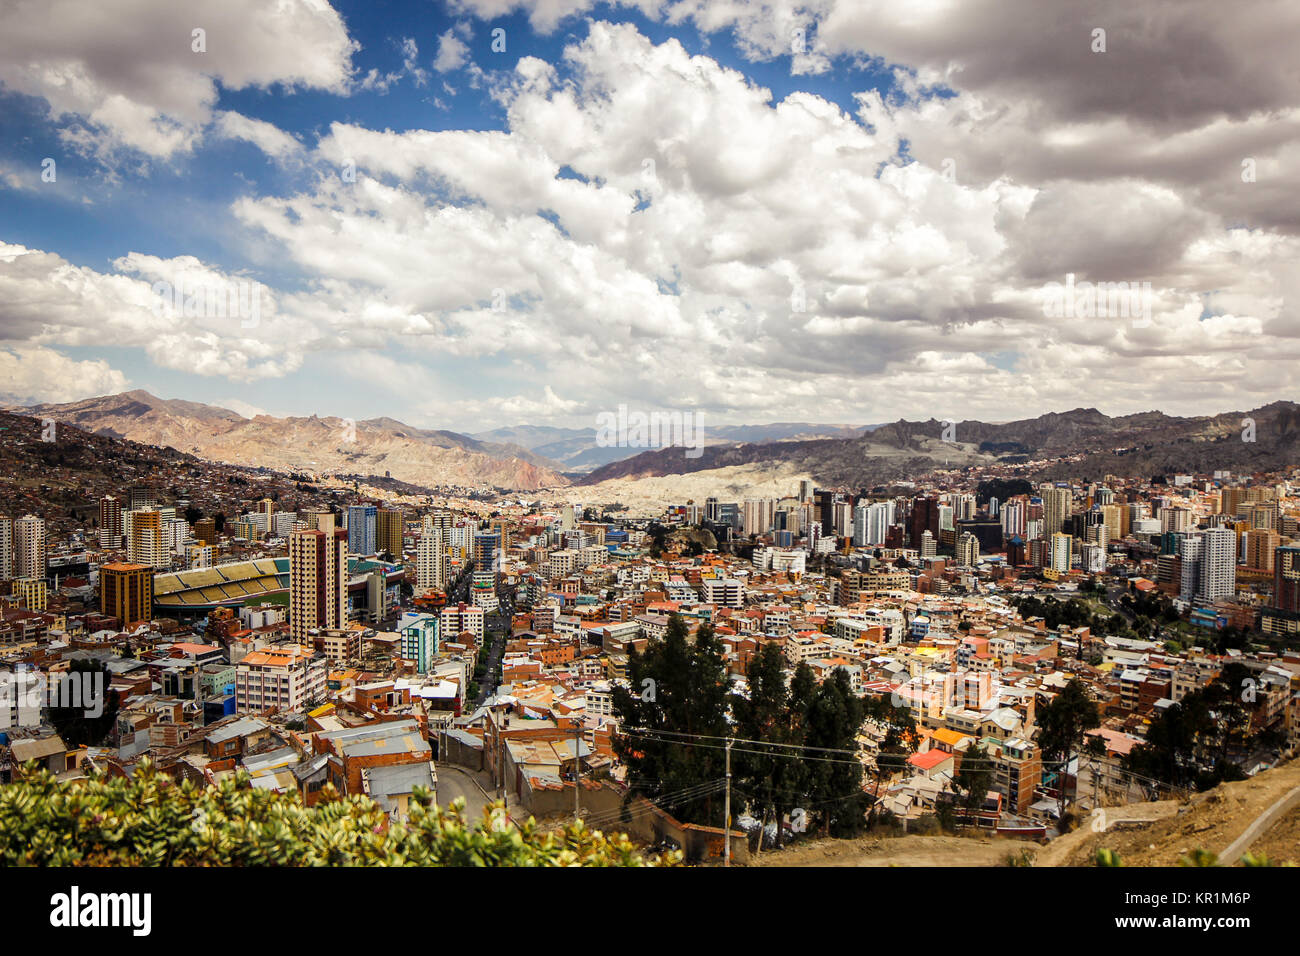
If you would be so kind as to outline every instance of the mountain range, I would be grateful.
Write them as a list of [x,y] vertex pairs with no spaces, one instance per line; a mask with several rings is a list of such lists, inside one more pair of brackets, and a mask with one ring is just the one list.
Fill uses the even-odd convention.
[[569,482],[548,460],[516,445],[489,443],[450,431],[420,429],[389,418],[354,421],[332,417],[275,417],[263,414],[248,418],[229,409],[179,400],[166,400],[138,390],[71,403],[38,405],[19,410],[33,416],[68,423],[93,433],[159,446],[166,446],[209,460],[319,475],[388,476],[426,487],[497,488],[523,490],[566,486]]
[[901,420],[869,429],[858,436],[772,443],[710,444],[698,458],[687,458],[682,448],[653,450],[597,468],[577,483],[594,486],[603,482],[780,463],[805,472],[827,488],[857,489],[915,477],[939,468],[1020,463],[1045,478],[1099,478],[1107,474],[1140,475],[1229,471],[1235,474],[1275,471],[1300,465],[1300,406],[1281,400],[1250,411],[1195,417],[1176,417],[1153,411],[1111,418],[1092,407],[1005,423],[920,421]]
[[[511,444],[525,448],[555,463],[571,476],[588,473],[604,465],[630,458],[640,453],[640,449],[598,445],[598,431],[594,428],[577,429],[546,426],[519,425],[475,433],[471,437],[484,442]],[[704,426],[708,439],[712,443],[778,442],[824,438],[849,438],[858,436],[878,426],[873,425],[861,426],[792,422],[752,425]]]
[[340,418],[244,416],[229,409],[181,400],[165,400],[138,390],[71,403],[39,405],[13,410],[74,425],[90,432],[176,450],[212,461],[312,474],[388,477],[424,487],[533,491],[581,486],[584,497],[652,478],[658,494],[673,494],[672,477],[689,478],[692,490],[708,483],[710,471],[733,487],[750,476],[806,475],[828,488],[858,489],[916,477],[938,469],[986,465],[1023,465],[1040,477],[1100,478],[1106,474],[1141,475],[1227,471],[1236,474],[1281,470],[1300,464],[1300,406],[1283,400],[1248,411],[1180,418],[1156,411],[1113,417],[1089,407],[1006,423],[913,421],[861,426],[800,423],[706,427],[704,453],[691,459],[682,448],[644,450],[598,446],[596,430],[523,425],[467,435],[445,430],[420,429],[388,417],[352,422]]

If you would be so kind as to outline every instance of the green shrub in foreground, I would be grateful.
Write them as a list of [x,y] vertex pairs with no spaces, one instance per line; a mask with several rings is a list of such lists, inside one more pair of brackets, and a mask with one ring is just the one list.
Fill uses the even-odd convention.
[[410,804],[410,820],[404,824],[393,823],[376,803],[364,796],[334,797],[307,808],[298,796],[252,788],[246,774],[204,787],[175,781],[143,762],[133,778],[99,776],[63,783],[31,764],[22,779],[0,789],[0,866],[633,866],[678,864],[679,855],[645,859],[622,834],[606,835],[575,823],[557,832],[542,832],[531,818],[517,827],[509,822],[500,803],[484,811],[484,820],[473,827],[465,821],[462,802],[439,808],[427,791],[419,791]]

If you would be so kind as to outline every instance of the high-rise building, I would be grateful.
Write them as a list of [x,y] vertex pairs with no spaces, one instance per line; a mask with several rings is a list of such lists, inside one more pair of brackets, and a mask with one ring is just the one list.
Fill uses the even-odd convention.
[[160,497],[157,488],[137,485],[129,489],[129,506],[126,510],[134,511],[155,507],[160,503]]
[[401,562],[403,545],[404,523],[405,517],[402,511],[395,509],[379,509],[376,515],[376,547],[378,552],[387,553],[395,562]]
[[496,571],[501,570],[501,564],[505,553],[500,550],[498,534],[492,532],[476,532],[473,537],[473,560],[477,571]]
[[956,563],[961,566],[974,566],[979,563],[980,551],[978,540],[975,535],[969,532],[964,532],[958,537],[955,550]]
[[1181,564],[1180,596],[1183,600],[1208,603],[1233,597],[1235,592],[1236,549],[1236,533],[1228,528],[1213,528],[1187,534],[1180,540],[1178,552]]
[[921,558],[934,557],[937,555],[937,541],[928,529],[921,533],[918,550]]
[[1158,513],[1161,524],[1161,532],[1185,533],[1191,530],[1191,513],[1188,509],[1177,507],[1162,507]]
[[315,512],[307,512],[304,516],[306,530],[318,530],[328,533],[333,533],[339,527],[336,515],[329,511],[319,511]]
[[1274,571],[1274,558],[1276,550],[1281,545],[1281,536],[1271,529],[1257,529],[1248,531],[1243,535],[1245,550],[1245,564],[1247,568],[1268,572]]
[[7,516],[0,515],[0,581],[8,581],[14,577],[14,524],[13,519]]
[[1011,500],[1003,504],[999,515],[1005,537],[1019,536],[1023,539],[1027,530],[1027,512],[1026,503],[1022,500]]
[[447,569],[446,546],[442,526],[432,524],[427,517],[417,547],[416,590],[421,593],[434,589],[445,592],[447,586]]
[[14,583],[14,594],[22,607],[32,611],[45,611],[48,605],[48,588],[47,581],[43,578],[19,578]]
[[290,577],[290,626],[292,635],[300,644],[311,646],[312,638],[309,632],[313,629],[346,627],[347,622],[348,538],[346,533],[339,531],[327,533],[317,529],[292,532],[289,539]]
[[439,635],[439,619],[431,614],[408,613],[403,615],[398,624],[398,632],[401,636],[400,651],[402,658],[415,662],[416,673],[427,674],[431,660],[438,652],[440,644]]
[[157,569],[169,569],[171,564],[171,550],[165,546],[163,531],[163,516],[159,510],[152,508],[125,512],[123,516],[124,542],[127,553],[128,562],[135,564],[145,564]]
[[1041,489],[1041,493],[1044,511],[1043,518],[1043,536],[1049,538],[1053,535],[1062,531],[1067,520],[1072,512],[1072,493],[1070,489],[1048,486]]
[[1274,553],[1274,592],[1272,602],[1273,607],[1283,611],[1300,613],[1300,545],[1292,545],[1278,546]]
[[767,498],[751,498],[745,500],[743,504],[742,525],[742,533],[746,535],[761,535],[769,533],[772,529],[774,516],[775,500]]
[[18,578],[38,578],[42,580],[46,579],[46,531],[44,519],[34,515],[27,515],[14,522],[14,560],[13,575]]
[[112,563],[100,567],[100,610],[103,614],[117,619],[124,627],[135,622],[152,620],[153,568],[146,564]]
[[123,526],[123,517],[122,504],[120,500],[111,495],[101,498],[100,505],[99,534],[100,546],[104,548],[122,548]]
[[940,529],[939,520],[939,502],[937,498],[917,498],[913,500],[910,518],[909,531],[911,545],[919,549],[924,532],[929,531],[932,538],[937,538]]
[[377,516],[377,507],[373,505],[351,505],[347,511],[347,542],[349,550],[352,554],[364,556],[375,555],[377,548],[376,532]]
[[216,522],[214,518],[201,518],[193,525],[193,534],[196,539],[206,545],[211,546],[217,545],[218,541],[218,535],[216,529]]
[[462,634],[467,633],[471,634],[475,643],[482,644],[485,631],[485,611],[481,608],[460,603],[460,604],[443,608],[440,615],[440,633],[443,641],[457,641]]
[[1050,537],[1050,569],[1059,573],[1067,573],[1071,568],[1073,537],[1068,534],[1057,532]]
[[[309,639],[303,647],[283,646],[249,652],[235,666],[235,710],[239,713],[260,713],[271,708],[288,712],[300,710],[325,696],[328,659],[324,653],[315,652]],[[339,549],[346,548],[346,537],[339,537]]]

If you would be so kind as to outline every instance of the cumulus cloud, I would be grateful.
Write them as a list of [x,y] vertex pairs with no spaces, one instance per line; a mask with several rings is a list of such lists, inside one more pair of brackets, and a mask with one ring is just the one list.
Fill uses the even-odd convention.
[[323,0],[289,0],[271,5],[255,0],[199,0],[184,4],[155,0],[124,0],[110,4],[88,4],[72,0],[14,0],[6,5],[0,40],[0,83],[8,90],[42,98],[54,116],[65,121],[64,139],[107,160],[124,148],[163,160],[191,150],[212,118],[219,84],[226,89],[296,87],[343,91],[350,80],[353,45],[337,12]]
[[466,61],[468,57],[468,45],[457,37],[452,29],[449,29],[439,37],[438,52],[433,64],[434,69],[440,73],[446,73],[459,69]]
[[123,391],[128,385],[128,378],[103,360],[78,360],[70,358],[53,349],[41,347],[0,347],[0,402],[16,405],[69,402],[99,395]]
[[295,312],[295,299],[287,296],[288,311],[279,308],[277,297],[261,283],[217,270],[190,256],[167,259],[132,253],[114,262],[115,272],[101,272],[71,263],[56,254],[0,242],[0,343],[46,347],[111,345],[141,348],[158,366],[243,382],[284,375],[300,366],[303,352],[318,338],[317,324]]
[[[1200,376],[1231,374],[1233,363],[1217,356],[1280,311],[1277,269],[1296,255],[1295,241],[1255,230],[1226,231],[1218,216],[1166,185],[1135,180],[964,183],[936,168],[903,160],[898,108],[864,96],[862,109],[887,118],[867,125],[817,96],[798,92],[779,102],[740,75],[671,41],[656,45],[631,26],[597,23],[565,52],[568,79],[542,61],[524,57],[502,96],[509,120],[506,131],[378,131],[335,123],[317,151],[332,169],[352,160],[362,172],[355,184],[328,175],[311,191],[289,197],[240,200],[238,218],[277,241],[307,274],[331,277],[327,297],[367,346],[512,359],[522,373],[558,378],[582,368],[569,399],[596,408],[610,394],[633,394],[652,404],[700,405],[735,417],[795,414],[856,420],[867,406],[892,414],[919,414],[941,394],[958,394],[993,415],[1027,401],[1054,408],[1069,400],[1098,405],[1098,394],[1149,406],[1150,381],[1122,362],[1193,352]],[[1065,323],[1043,314],[1043,286],[1070,273],[1082,280],[1150,283],[1151,323],[1137,326],[1128,315]],[[1256,352],[1261,396],[1284,379],[1276,357],[1295,353],[1289,339]],[[1209,289],[1237,310],[1217,323],[1202,321],[1203,300]],[[1204,399],[1203,385],[1169,388],[1170,401]],[[1260,268],[1238,270],[1245,245]]]
[[268,122],[247,117],[232,111],[223,111],[217,115],[215,126],[219,133],[226,138],[247,141],[256,146],[269,157],[279,160],[284,160],[299,154],[302,148],[300,143],[290,135]]
[[[531,418],[582,425],[615,398],[658,408],[700,407],[715,420],[881,421],[901,416],[1003,418],[1084,404],[1122,413],[1156,406],[1186,414],[1276,399],[1300,353],[1297,210],[1287,191],[1300,170],[1300,81],[1277,46],[1297,16],[1270,2],[1233,11],[1190,0],[1149,16],[1114,0],[1061,10],[1027,2],[895,5],[871,0],[770,0],[764,3],[638,2],[645,17],[729,35],[751,60],[787,56],[796,75],[856,62],[894,71],[893,89],[860,91],[850,111],[808,91],[777,98],[737,70],[626,25],[592,21],[553,64],[527,55],[491,81],[506,118],[504,130],[379,130],[337,121],[310,150],[275,127],[228,112],[215,117],[219,131],[307,165],[315,177],[280,195],[245,195],[231,209],[247,237],[276,249],[301,279],[290,292],[269,290],[261,327],[249,329],[191,316],[166,325],[148,308],[154,283],[180,271],[214,282],[238,278],[199,260],[127,255],[99,274],[40,251],[0,246],[0,318],[11,340],[46,347],[86,344],[108,331],[163,365],[246,381],[293,372],[311,351],[341,355],[339,371],[408,395],[411,406],[488,425]],[[1137,282],[1142,313],[1065,319],[1044,311],[1044,288],[1072,276],[1081,283]],[[453,9],[488,21],[521,11],[544,33],[594,9],[590,0],[456,0]],[[464,390],[426,388],[428,363],[449,358],[491,373]],[[464,66],[466,30],[461,24],[440,37],[435,72]],[[1106,29],[1106,52],[1093,53],[1093,29]],[[184,120],[182,112],[153,105],[154,116]]]

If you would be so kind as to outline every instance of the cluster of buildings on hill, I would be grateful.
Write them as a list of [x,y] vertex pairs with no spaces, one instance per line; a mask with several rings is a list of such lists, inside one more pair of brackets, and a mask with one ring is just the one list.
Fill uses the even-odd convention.
[[[1296,483],[1290,475],[1007,485],[1003,500],[957,474],[928,486],[900,485],[857,496],[803,484],[787,498],[691,502],[649,519],[499,500],[489,515],[350,497],[330,507],[289,507],[268,496],[232,503],[220,521],[144,486],[101,498],[94,527],[50,543],[40,515],[0,518],[0,679],[52,678],[88,666],[104,671],[112,722],[95,741],[62,740],[48,702],[8,693],[0,702],[0,779],[9,780],[31,758],[64,775],[151,758],[179,776],[211,782],[243,768],[258,786],[297,791],[310,802],[327,782],[348,793],[368,793],[400,816],[416,786],[435,787],[439,765],[454,764],[532,813],[564,813],[577,802],[599,816],[627,785],[611,741],[618,730],[613,690],[628,679],[629,654],[663,638],[673,614],[718,634],[735,691],[745,694],[747,666],[764,644],[778,644],[790,669],[806,663],[820,679],[842,668],[855,692],[910,707],[920,731],[905,770],[886,781],[878,796],[901,819],[930,813],[945,797],[965,755],[977,749],[995,768],[980,823],[1007,833],[1036,834],[1051,825],[1061,786],[1097,803],[1162,792],[1163,782],[1136,778],[1123,761],[1161,711],[1213,679],[1230,659],[1246,665],[1259,680],[1254,720],[1285,731],[1286,748],[1244,756],[1252,769],[1275,761],[1300,736],[1300,655],[1289,649],[1300,627]],[[1074,678],[1082,679],[1104,715],[1092,753],[1064,764],[1044,762],[1036,741],[1040,709]],[[1171,609],[1149,632],[1054,624],[1017,608],[1026,597],[1084,599],[1101,619],[1135,622],[1142,606]],[[859,735],[859,758],[870,776],[883,732],[868,723]],[[1255,638],[1229,647],[1215,637],[1229,628]]]

